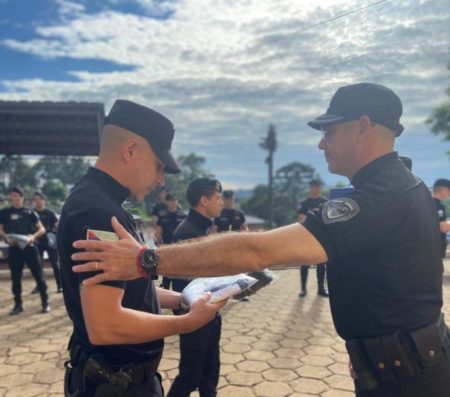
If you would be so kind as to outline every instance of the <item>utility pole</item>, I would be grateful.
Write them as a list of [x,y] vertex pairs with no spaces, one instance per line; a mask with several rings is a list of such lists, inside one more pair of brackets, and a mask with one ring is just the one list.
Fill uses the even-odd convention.
[[269,229],[273,228],[273,154],[277,148],[277,144],[276,133],[274,125],[270,124],[266,138],[260,143],[260,147],[268,151],[268,155],[265,161],[268,165],[268,200],[269,212],[268,210],[269,218]]

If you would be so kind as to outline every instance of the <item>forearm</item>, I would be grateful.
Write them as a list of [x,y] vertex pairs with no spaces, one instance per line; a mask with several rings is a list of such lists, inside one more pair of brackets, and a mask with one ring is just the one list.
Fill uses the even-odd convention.
[[46,229],[42,226],[40,226],[34,234],[32,234],[34,240],[36,240],[40,237],[46,234]]
[[442,233],[446,233],[450,232],[450,222],[448,221],[441,221],[439,225],[440,227],[440,232]]
[[180,308],[180,304],[181,294],[178,292],[168,290],[161,288],[156,288],[159,302],[161,307],[167,309],[178,309]]

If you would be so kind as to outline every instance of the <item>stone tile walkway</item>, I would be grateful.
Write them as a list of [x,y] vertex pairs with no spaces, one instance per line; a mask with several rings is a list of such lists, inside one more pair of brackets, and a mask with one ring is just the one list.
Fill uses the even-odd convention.
[[[249,302],[230,302],[223,311],[223,329],[221,347],[221,373],[218,397],[314,397],[353,397],[353,386],[347,371],[347,356],[343,342],[336,334],[331,320],[328,299],[316,296],[315,271],[310,272],[309,293],[306,298],[298,299],[299,278],[297,269],[277,271],[280,280],[251,298]],[[52,312],[48,314],[39,314],[40,304],[38,295],[28,295],[35,283],[27,276],[23,283],[25,312],[12,318],[8,313],[12,305],[9,276],[6,271],[0,271],[0,397],[63,396],[63,363],[67,356],[66,346],[71,329],[64,307],[61,294],[56,294],[51,274],[46,272],[46,278],[50,287]],[[178,337],[166,338],[165,354],[160,367],[166,391],[177,372],[178,358]],[[450,261],[447,259],[444,281],[444,310],[450,319]]]

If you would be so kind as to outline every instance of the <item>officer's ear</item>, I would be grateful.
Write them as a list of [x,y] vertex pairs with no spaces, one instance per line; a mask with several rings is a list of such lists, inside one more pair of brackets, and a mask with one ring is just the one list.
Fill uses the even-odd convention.
[[373,125],[369,117],[365,115],[364,115],[359,118],[359,132],[358,137],[362,139],[364,139],[367,135],[367,134],[371,129]]
[[137,141],[133,139],[129,139],[122,145],[122,149],[121,152],[123,158],[126,163],[130,163],[133,158],[134,157],[138,147],[138,143]]

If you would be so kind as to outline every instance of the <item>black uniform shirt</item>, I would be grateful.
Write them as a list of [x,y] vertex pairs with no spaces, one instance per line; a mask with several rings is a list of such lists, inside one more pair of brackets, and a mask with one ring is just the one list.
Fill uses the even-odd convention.
[[357,172],[352,181],[355,190],[344,197],[328,201],[320,208],[309,212],[304,225],[319,241],[328,255],[328,281],[330,293],[330,302],[334,323],[338,333],[345,340],[375,336],[393,332],[397,330],[411,330],[437,321],[442,307],[442,280],[443,266],[440,254],[440,241],[434,203],[426,186],[401,163],[396,153],[390,153],[375,160]]
[[159,218],[164,215],[167,214],[167,207],[165,203],[160,202],[160,203],[155,204],[153,208],[152,209],[151,215],[155,216]]
[[163,243],[168,244],[172,242],[173,233],[178,225],[186,218],[186,214],[180,210],[176,210],[178,211],[172,212],[168,211],[164,214],[159,217],[157,223],[162,229],[162,237]]
[[8,207],[0,210],[0,224],[2,224],[4,228],[5,233],[10,234],[20,234],[25,235],[34,234],[36,231],[36,225],[39,221],[39,217],[36,212],[33,211],[24,207],[18,209],[13,207]]
[[[131,216],[123,209],[122,204],[129,195],[129,191],[110,176],[95,168],[90,168],[87,173],[77,184],[71,192],[63,207],[58,229],[58,250],[60,258],[64,299],[67,311],[73,323],[75,340],[88,352],[102,353],[108,361],[115,364],[121,364],[133,361],[138,362],[151,360],[161,353],[163,346],[163,340],[158,340],[146,343],[129,345],[97,346],[92,345],[89,341],[83,316],[80,298],[80,285],[83,280],[90,277],[96,273],[74,273],[71,268],[75,263],[69,258],[76,250],[71,246],[74,241],[86,238],[86,232],[87,228],[106,231],[113,231],[111,224],[111,217],[116,216],[121,224],[139,241],[143,243],[143,238]],[[122,302],[123,307],[150,313],[159,313],[160,309],[153,281],[141,278],[133,281],[109,281],[101,284],[124,289],[124,296]]]
[[300,206],[298,210],[298,214],[300,214],[307,215],[308,211],[317,208],[322,204],[327,201],[325,198],[320,196],[320,197],[315,198],[309,197],[300,203]]
[[[212,225],[212,221],[198,212],[191,208],[186,219],[181,222],[174,232],[172,241],[174,242],[196,238],[208,235]],[[173,284],[173,289],[176,291],[181,292],[189,283],[192,279],[188,280],[180,279],[174,279]]]
[[224,208],[221,212],[220,216],[213,221],[216,226],[217,224],[218,232],[231,231],[240,231],[243,224],[245,224],[245,218],[244,214],[240,211],[236,209],[232,208]]
[[[46,234],[50,232],[54,233],[56,231],[56,227],[58,220],[56,214],[52,211],[46,208],[44,210],[40,211],[36,209],[35,210],[39,217],[43,225],[46,230]],[[47,245],[47,237],[48,236],[44,235],[40,237],[38,241],[40,245]]]
[[[437,211],[439,222],[445,221],[447,220],[446,211],[445,207],[444,206],[440,200],[436,198],[434,198],[435,205],[437,209]],[[441,240],[441,245],[445,253],[445,249],[447,245],[447,238],[446,233],[444,233],[440,232]]]

